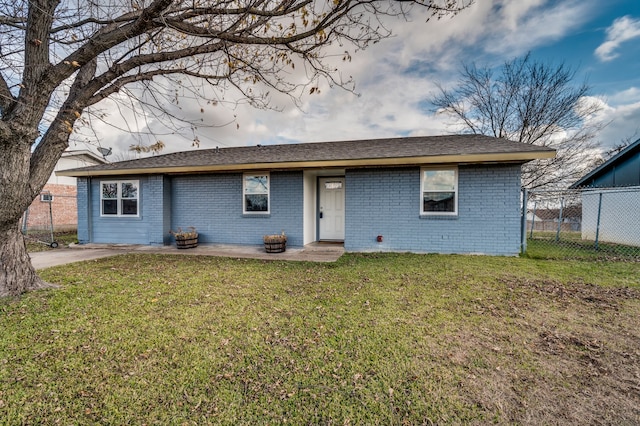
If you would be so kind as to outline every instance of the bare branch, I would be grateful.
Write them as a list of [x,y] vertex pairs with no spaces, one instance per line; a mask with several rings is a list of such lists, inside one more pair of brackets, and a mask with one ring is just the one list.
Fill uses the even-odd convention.
[[[135,74],[120,78],[116,80],[106,88],[90,98],[86,103],[87,107],[95,104],[112,95],[119,92],[123,87],[129,84],[150,80],[157,76],[175,74],[182,74],[189,75],[188,71],[184,69],[169,69],[165,70],[159,69],[157,70]],[[218,78],[225,78],[223,77],[215,77]]]

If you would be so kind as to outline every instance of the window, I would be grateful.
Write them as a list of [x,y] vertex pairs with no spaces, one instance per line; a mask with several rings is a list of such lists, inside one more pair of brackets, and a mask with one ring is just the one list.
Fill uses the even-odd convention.
[[48,193],[41,193],[40,196],[40,201],[42,202],[51,203],[53,200],[53,195],[47,192]]
[[421,170],[421,213],[427,215],[457,215],[457,189],[458,171],[454,168],[429,168]]
[[269,174],[265,173],[266,174],[245,174],[243,177],[243,213],[261,213],[259,214],[269,213]]
[[138,195],[139,181],[112,181],[110,182],[101,182],[101,216],[138,216]]

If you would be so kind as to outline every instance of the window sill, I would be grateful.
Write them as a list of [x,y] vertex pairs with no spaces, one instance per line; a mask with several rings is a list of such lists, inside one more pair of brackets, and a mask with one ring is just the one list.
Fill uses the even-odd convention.
[[460,217],[457,214],[453,215],[440,215],[436,214],[430,215],[420,214],[418,219],[425,220],[456,220]]
[[100,218],[103,219],[141,219],[141,216],[139,215],[100,215]]
[[243,213],[242,216],[244,218],[261,218],[266,219],[271,217],[271,214],[269,213]]

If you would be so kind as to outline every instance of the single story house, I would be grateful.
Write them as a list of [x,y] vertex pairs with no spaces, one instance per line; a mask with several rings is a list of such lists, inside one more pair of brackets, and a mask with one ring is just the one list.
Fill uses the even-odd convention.
[[555,150],[481,135],[453,135],[221,148],[180,152],[65,171],[58,174],[78,177],[78,236],[80,243],[125,243],[155,245],[171,244],[172,237],[169,231],[192,226],[198,230],[200,243],[261,244],[263,235],[285,232],[290,246],[301,246],[318,241],[342,241],[346,251],[396,251],[516,255],[520,249],[521,205],[521,165],[531,160],[554,157]]
[[582,240],[595,240],[597,235],[599,241],[636,246],[640,246],[640,226],[638,221],[640,209],[640,138],[569,187],[573,189],[582,189],[582,203],[583,207],[582,228]]

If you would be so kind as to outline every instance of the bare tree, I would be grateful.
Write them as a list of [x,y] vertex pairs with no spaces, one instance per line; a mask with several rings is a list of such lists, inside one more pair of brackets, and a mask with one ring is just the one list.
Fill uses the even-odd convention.
[[590,88],[586,83],[572,85],[576,72],[562,64],[554,66],[534,60],[528,55],[506,62],[495,76],[490,68],[478,68],[474,65],[464,65],[457,86],[450,90],[439,86],[439,94],[432,97],[431,101],[441,113],[450,115],[460,131],[486,135],[557,149],[557,155],[554,159],[533,161],[523,166],[522,183],[526,188],[559,187],[578,178],[597,161],[595,137],[603,125],[587,123],[587,119],[602,109],[598,101],[588,97]]
[[616,144],[612,147],[607,150],[603,153],[602,158],[599,162],[599,165],[607,161],[618,154],[629,146],[634,143],[638,140],[638,136],[640,129],[636,129],[636,131],[630,136],[621,139],[621,141]]
[[[0,296],[19,294],[27,290],[46,286],[33,269],[18,225],[21,215],[43,187],[74,132],[91,121],[91,109],[106,99],[133,95],[146,105],[147,113],[172,115],[171,105],[181,96],[208,97],[205,101],[216,102],[231,90],[236,90],[248,102],[257,107],[269,107],[269,91],[285,93],[296,99],[304,92],[315,92],[319,79],[327,79],[331,85],[351,89],[350,80],[343,80],[327,54],[329,46],[339,46],[346,60],[350,59],[349,48],[362,49],[389,36],[382,17],[402,16],[410,5],[426,7],[432,18],[453,15],[471,0],[424,0],[402,1],[344,0],[319,1],[307,0],[108,0],[104,1],[56,0],[0,0]],[[291,74],[293,67],[303,67],[303,78]]]

